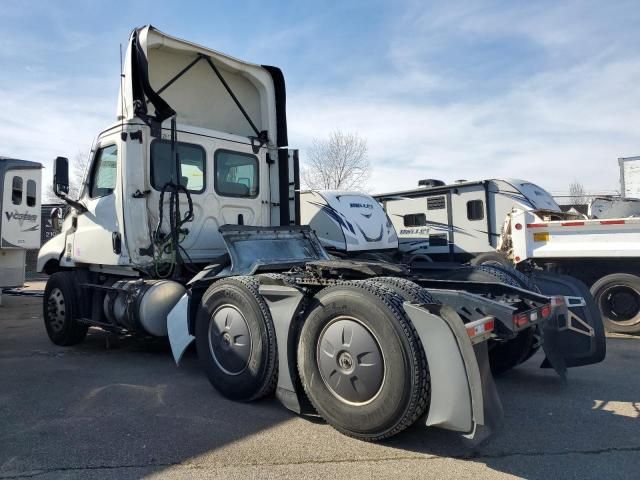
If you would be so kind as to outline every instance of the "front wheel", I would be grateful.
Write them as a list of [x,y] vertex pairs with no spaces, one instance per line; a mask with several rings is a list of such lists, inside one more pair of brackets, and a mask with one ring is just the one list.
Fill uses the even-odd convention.
[[75,345],[85,339],[89,326],[78,323],[77,318],[79,313],[78,298],[78,287],[72,272],[58,272],[49,277],[45,289],[43,303],[43,315],[46,331],[51,341],[56,345],[65,346]]
[[619,273],[605,276],[592,285],[591,292],[601,312],[606,329],[610,332],[632,334],[640,334],[640,277],[631,274]]

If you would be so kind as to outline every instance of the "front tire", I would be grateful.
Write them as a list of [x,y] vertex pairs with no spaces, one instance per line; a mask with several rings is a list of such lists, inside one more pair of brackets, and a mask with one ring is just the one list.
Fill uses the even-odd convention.
[[303,386],[310,401],[321,416],[336,429],[345,434],[365,441],[375,441],[395,435],[415,422],[427,409],[429,402],[429,377],[427,361],[422,345],[410,321],[402,308],[402,297],[368,280],[341,284],[323,289],[314,296],[300,336],[298,351],[298,366]]
[[196,344],[199,359],[212,385],[225,397],[239,401],[252,401],[268,395],[274,391],[277,380],[277,352],[274,325],[266,303],[258,291],[259,283],[258,278],[247,276],[226,278],[213,284],[203,295],[196,318]]
[[594,283],[591,288],[592,295],[601,312],[606,330],[617,333],[634,334],[640,334],[640,277],[630,274],[618,273],[605,276]]
[[50,339],[54,344],[62,346],[70,346],[80,343],[85,337],[89,327],[78,322],[79,308],[78,288],[73,272],[57,272],[49,277],[45,289],[43,303],[43,316],[46,330]]

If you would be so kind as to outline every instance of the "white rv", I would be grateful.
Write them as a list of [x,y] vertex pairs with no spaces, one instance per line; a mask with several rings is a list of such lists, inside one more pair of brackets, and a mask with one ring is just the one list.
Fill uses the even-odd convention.
[[376,199],[381,202],[398,233],[400,250],[406,254],[423,255],[435,260],[468,261],[478,257],[485,261],[494,258],[506,216],[515,207],[526,211],[535,210],[561,214],[561,209],[549,193],[531,182],[515,179],[492,179],[478,181],[463,181],[448,185],[439,180],[423,180],[420,188],[375,195]]
[[41,164],[29,161],[0,157],[0,210],[2,216],[0,220],[0,288],[19,287],[24,284],[26,250],[31,249],[38,249],[40,245],[41,213],[40,187],[41,183]]

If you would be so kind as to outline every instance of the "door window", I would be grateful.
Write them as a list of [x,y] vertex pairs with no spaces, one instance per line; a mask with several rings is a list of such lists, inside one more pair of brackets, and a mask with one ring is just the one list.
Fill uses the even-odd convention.
[[23,187],[23,181],[22,177],[14,176],[12,182],[12,203],[15,205],[21,205],[22,201]]
[[259,186],[258,158],[254,155],[224,150],[218,150],[215,154],[214,158],[215,168],[215,189],[218,194],[224,196],[250,198],[258,196]]
[[112,193],[115,188],[116,184],[117,156],[117,148],[114,144],[99,149],[95,156],[90,185],[90,198],[104,197]]
[[[204,192],[206,185],[205,177],[206,169],[206,155],[204,149],[199,145],[180,142],[176,142],[176,148],[180,163],[180,184],[184,186],[192,193],[200,193]],[[167,183],[171,182],[173,173],[175,169],[175,161],[172,157],[171,152],[171,142],[166,140],[154,140],[151,145],[151,183],[154,189],[161,190]]]

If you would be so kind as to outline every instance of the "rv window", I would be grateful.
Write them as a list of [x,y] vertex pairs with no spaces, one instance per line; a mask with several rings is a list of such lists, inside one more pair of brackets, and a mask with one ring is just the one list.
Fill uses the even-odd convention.
[[415,214],[408,214],[403,216],[404,222],[404,227],[411,227],[426,226],[426,215],[423,213],[419,213]]
[[468,220],[472,220],[472,221],[484,219],[484,206],[482,200],[473,200],[467,202],[467,216]]
[[23,185],[23,181],[22,177],[14,176],[12,183],[12,203],[15,205],[21,205],[22,201]]
[[33,180],[28,180],[27,182],[26,189],[26,193],[27,195],[26,200],[27,206],[32,207],[36,206],[36,182]]
[[433,235],[429,235],[429,247],[444,247],[448,246],[448,239],[447,234],[431,234]]
[[214,156],[215,170],[215,190],[219,195],[235,197],[241,197],[252,198],[257,196],[259,188],[258,158],[253,155],[225,150],[217,150]]
[[95,156],[92,171],[89,193],[91,198],[103,197],[111,194],[115,188],[116,184],[117,154],[117,147],[114,145],[109,145],[98,150]]
[[435,197],[428,197],[427,200],[427,210],[444,209],[445,207],[445,197],[443,196],[439,196]]
[[[180,162],[180,183],[193,193],[200,193],[204,192],[206,184],[205,178],[206,166],[206,154],[204,149],[199,145],[180,142],[176,142],[176,149]],[[165,185],[171,181],[172,174],[174,170],[174,160],[171,155],[171,142],[167,140],[154,140],[151,145],[151,183],[154,189],[161,190]]]

